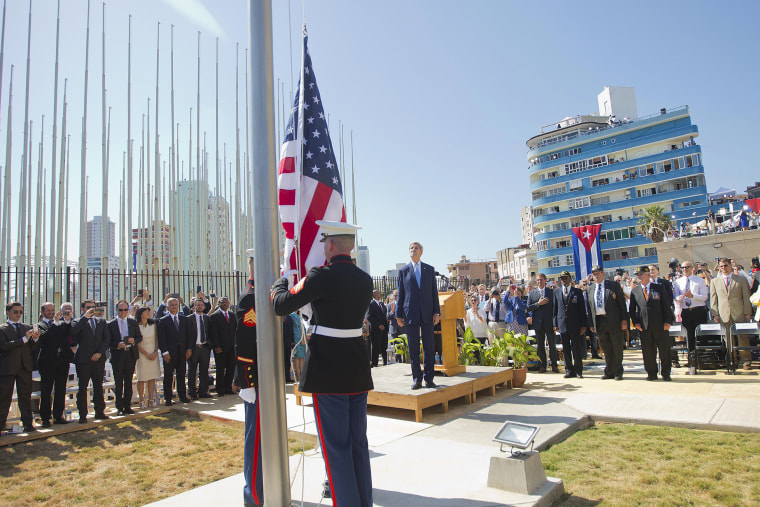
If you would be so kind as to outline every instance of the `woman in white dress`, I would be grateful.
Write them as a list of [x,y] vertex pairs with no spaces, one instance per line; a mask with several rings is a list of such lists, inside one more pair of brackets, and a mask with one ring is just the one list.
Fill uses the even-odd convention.
[[[139,357],[136,364],[137,386],[141,409],[147,408],[156,407],[155,392],[155,382],[160,376],[159,355],[156,332],[156,322],[150,316],[152,311],[150,307],[142,307],[137,311],[136,316],[142,337],[142,341],[137,344],[139,352]],[[144,396],[145,384],[147,383],[147,401]]]

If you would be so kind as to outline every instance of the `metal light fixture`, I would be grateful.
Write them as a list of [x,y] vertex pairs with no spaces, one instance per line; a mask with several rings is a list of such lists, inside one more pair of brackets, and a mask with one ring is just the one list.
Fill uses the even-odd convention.
[[515,448],[520,449],[528,449],[532,450],[535,437],[540,428],[538,426],[510,421],[506,421],[500,428],[493,438],[493,441],[500,443],[500,450],[504,452],[503,445],[509,445],[511,454],[516,456],[521,454],[520,450],[515,451]]

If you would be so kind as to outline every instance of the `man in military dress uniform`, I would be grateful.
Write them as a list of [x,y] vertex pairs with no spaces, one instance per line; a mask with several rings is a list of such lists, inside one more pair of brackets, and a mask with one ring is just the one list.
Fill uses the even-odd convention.
[[235,351],[237,359],[234,385],[241,387],[240,396],[244,401],[245,417],[244,470],[244,505],[263,505],[263,487],[261,451],[260,423],[258,397],[257,342],[254,279],[254,265],[251,251],[249,249],[249,278],[246,289],[241,296],[237,311],[237,324],[235,338]]
[[666,288],[650,279],[650,268],[642,265],[637,272],[640,283],[631,290],[629,311],[631,320],[635,328],[639,330],[641,338],[641,346],[645,369],[647,373],[647,380],[652,381],[657,379],[658,370],[657,356],[659,352],[662,380],[671,382],[671,346],[673,341],[668,332],[674,318],[671,305],[672,301]]
[[349,253],[354,247],[356,226],[340,222],[316,221],[323,229],[322,238],[327,265],[311,269],[308,274],[289,290],[287,278],[279,279],[272,288],[272,299],[276,315],[286,315],[310,303],[313,311],[311,323],[314,327],[308,347],[299,388],[303,392],[312,393],[316,421],[332,499],[336,506],[372,506],[372,488],[366,417],[367,393],[373,386],[361,328],[372,297],[373,285],[371,277],[353,264]]

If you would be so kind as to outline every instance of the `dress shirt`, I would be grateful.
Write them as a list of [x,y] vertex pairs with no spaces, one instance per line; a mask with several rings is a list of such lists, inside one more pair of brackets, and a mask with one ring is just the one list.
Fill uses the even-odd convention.
[[419,262],[416,263],[412,261],[414,277],[417,282],[418,288],[421,288],[421,263]]
[[[600,284],[597,283],[594,294],[594,304],[596,308],[596,315],[598,316],[602,315],[606,315],[606,311],[604,303],[604,283]],[[601,301],[601,306],[599,304]]]
[[[683,309],[706,306],[708,291],[705,281],[700,277],[695,275],[688,276],[683,276],[677,279],[673,284],[674,299],[680,303]],[[685,297],[681,300],[677,299],[685,294],[686,290],[692,291],[693,298],[687,298]]]
[[196,322],[197,335],[196,344],[200,345],[200,344],[204,343],[202,340],[205,335],[202,328],[203,324],[202,314],[196,313],[194,314]]
[[127,337],[128,337],[128,324],[126,319],[119,318],[117,317],[118,326],[120,331],[121,337],[122,341],[123,340]]

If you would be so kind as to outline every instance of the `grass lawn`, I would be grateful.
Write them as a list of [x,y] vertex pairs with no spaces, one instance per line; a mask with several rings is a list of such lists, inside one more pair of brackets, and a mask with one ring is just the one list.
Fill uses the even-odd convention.
[[[177,413],[167,413],[71,433],[0,448],[0,502],[3,506],[28,505],[140,505],[168,497],[241,472],[244,428],[241,422],[228,423]],[[301,451],[301,442],[289,441],[290,453]]]
[[541,454],[546,474],[564,480],[566,495],[558,505],[618,505],[623,506],[646,505],[760,505],[760,434],[693,430],[669,427],[602,423],[573,435],[565,441],[550,448]]

